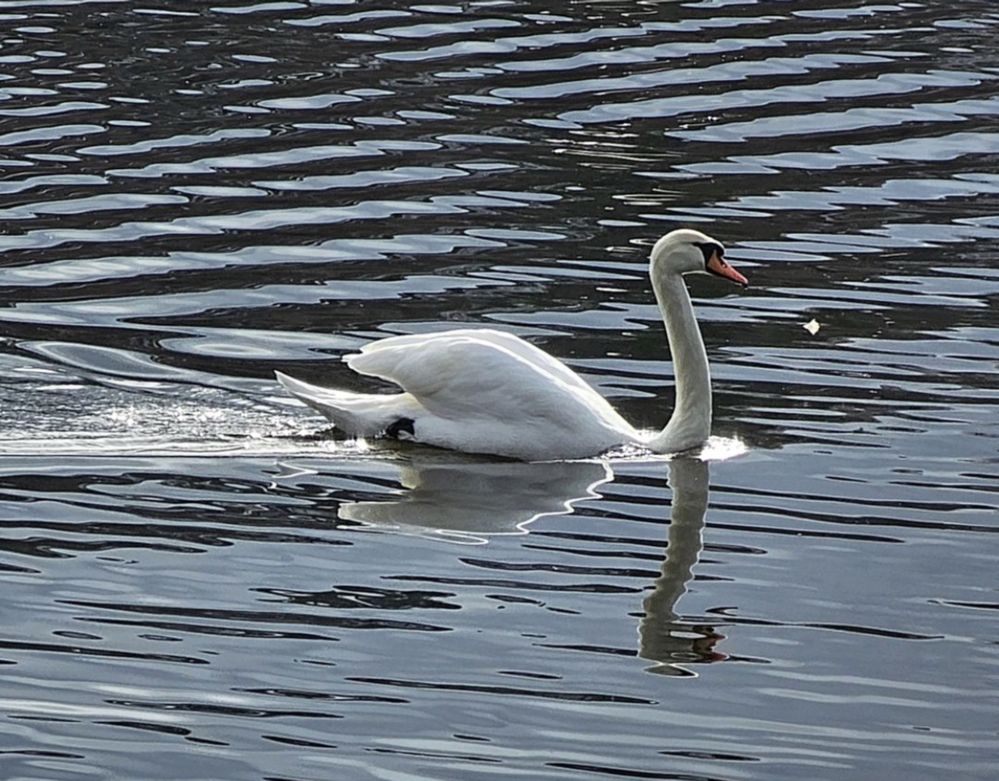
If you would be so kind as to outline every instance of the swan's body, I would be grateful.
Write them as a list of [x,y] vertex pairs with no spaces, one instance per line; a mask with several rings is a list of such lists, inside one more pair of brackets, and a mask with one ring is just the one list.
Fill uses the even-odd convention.
[[323,414],[349,437],[387,436],[455,450],[535,461],[589,457],[621,445],[640,445],[662,453],[678,452],[699,446],[709,437],[711,420],[711,386],[706,354],[682,274],[708,271],[744,284],[746,279],[724,262],[722,245],[700,232],[684,229],[665,235],[652,249],[650,275],[664,319],[676,373],[676,405],[667,426],[655,436],[645,437],[622,418],[604,398],[561,361],[514,335],[496,330],[462,329],[428,334],[397,336],[373,342],[343,359],[353,371],[394,382],[405,392],[393,394],[365,394],[319,387],[276,372],[277,378],[288,391]]

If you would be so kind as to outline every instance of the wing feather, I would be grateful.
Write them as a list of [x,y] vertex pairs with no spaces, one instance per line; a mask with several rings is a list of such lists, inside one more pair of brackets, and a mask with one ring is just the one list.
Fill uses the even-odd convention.
[[570,429],[582,422],[597,423],[612,429],[631,429],[609,403],[568,367],[532,345],[510,334],[472,329],[461,329],[436,334],[393,337],[375,343],[344,359],[353,370],[394,382],[417,399],[429,411],[440,418],[459,419],[474,418],[526,423],[533,418]]
[[[494,345],[516,355],[547,373],[568,384],[588,390],[593,390],[582,378],[563,363],[546,352],[512,333],[486,328],[476,329],[466,328],[423,334],[413,334],[391,337],[372,342],[361,348],[361,353],[365,354],[398,347],[419,345],[428,348],[435,343],[449,343],[459,338],[466,338]],[[347,356],[347,361],[350,365],[352,356]]]

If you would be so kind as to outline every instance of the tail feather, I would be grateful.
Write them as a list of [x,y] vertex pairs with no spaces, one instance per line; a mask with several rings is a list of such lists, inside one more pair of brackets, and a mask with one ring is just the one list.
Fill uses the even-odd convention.
[[363,394],[318,386],[298,380],[280,372],[275,372],[276,379],[289,393],[318,411],[349,436],[356,437],[376,436],[402,417],[413,417],[419,405],[409,394]]

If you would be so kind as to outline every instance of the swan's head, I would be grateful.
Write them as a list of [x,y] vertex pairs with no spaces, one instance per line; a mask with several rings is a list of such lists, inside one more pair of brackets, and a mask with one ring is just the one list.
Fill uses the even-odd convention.
[[693,229],[678,229],[667,234],[657,241],[650,254],[652,275],[667,274],[708,273],[730,280],[744,286],[748,286],[748,280],[738,271],[729,265],[724,258],[724,248],[720,242],[701,232]]

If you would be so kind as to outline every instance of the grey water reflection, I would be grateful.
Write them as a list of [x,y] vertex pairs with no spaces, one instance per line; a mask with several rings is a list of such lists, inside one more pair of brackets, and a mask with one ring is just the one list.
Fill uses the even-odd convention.
[[600,497],[596,488],[614,478],[610,466],[604,462],[564,462],[530,463],[476,459],[459,455],[416,456],[401,466],[399,480],[405,490],[396,498],[342,503],[338,508],[339,518],[379,527],[444,536],[463,542],[484,541],[488,535],[525,533],[530,524],[544,517],[570,514],[578,501]]
[[685,622],[677,615],[677,603],[686,591],[703,546],[703,533],[709,501],[709,463],[699,458],[677,458],[670,462],[669,482],[672,489],[672,501],[665,557],[652,591],[643,601],[645,614],[639,625],[639,656],[655,663],[648,671],[671,675],[690,675],[683,664],[723,661],[727,657],[714,648],[723,637],[708,625]]
[[[547,517],[570,515],[579,501],[601,498],[599,488],[615,479],[611,463],[606,461],[531,463],[476,459],[458,455],[421,455],[406,460],[400,468],[399,480],[404,490],[393,498],[343,502],[337,507],[338,518],[383,530],[434,536],[465,543],[485,543],[497,535],[528,534],[532,523]],[[703,533],[709,500],[709,462],[699,457],[681,457],[669,461],[669,485],[672,490],[666,544],[659,573],[643,603],[644,615],[639,622],[639,657],[654,663],[648,671],[668,675],[691,675],[684,665],[726,660],[727,656],[714,648],[723,637],[710,625],[685,621],[677,613],[677,603],[685,593],[703,547]]]

